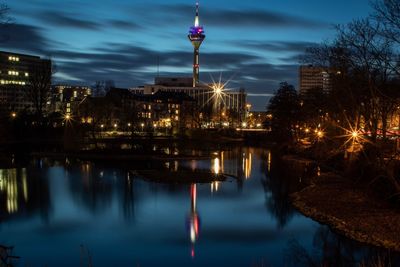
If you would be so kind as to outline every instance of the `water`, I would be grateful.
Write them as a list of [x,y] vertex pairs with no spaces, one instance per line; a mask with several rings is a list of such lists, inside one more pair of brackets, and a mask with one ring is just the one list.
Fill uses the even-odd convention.
[[[296,212],[290,205],[289,194],[303,187],[307,176],[305,171],[275,160],[269,150],[236,147],[229,151],[219,151],[206,160],[196,160],[161,162],[139,162],[119,166],[66,160],[54,161],[47,159],[33,160],[23,168],[0,170],[0,244],[15,246],[14,254],[22,257],[16,266],[89,266],[90,262],[94,267],[109,266],[296,266],[319,266],[328,260],[333,266],[354,266],[364,258],[375,254],[375,249],[361,246],[333,233],[327,228]],[[188,170],[209,170],[215,173],[227,173],[238,177],[224,182],[215,182],[211,184],[190,184],[184,185],[158,184],[136,178],[130,171],[147,168],[165,168],[173,171]]]

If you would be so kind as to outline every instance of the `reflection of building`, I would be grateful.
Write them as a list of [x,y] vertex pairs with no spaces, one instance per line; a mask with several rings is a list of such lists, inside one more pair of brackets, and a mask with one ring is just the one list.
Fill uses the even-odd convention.
[[[217,173],[221,173],[231,175],[237,177],[241,179],[243,177],[247,179],[251,177],[252,163],[252,158],[254,153],[252,149],[244,149],[240,148],[236,150],[220,152],[217,157],[212,160],[212,172]],[[235,158],[237,160],[231,160]]]
[[300,94],[304,94],[311,89],[315,89],[316,88],[321,89],[325,92],[329,92],[332,88],[332,77],[333,71],[329,70],[328,68],[312,66],[312,65],[306,66],[300,66]]
[[195,252],[194,247],[196,242],[199,237],[200,223],[200,219],[198,214],[196,208],[197,193],[196,184],[192,184],[191,187],[191,208],[188,220],[189,233],[190,237],[191,245],[191,256],[193,257],[195,256]]
[[[32,81],[37,79],[39,74],[43,72],[42,68],[46,68],[46,71],[50,72],[51,66],[51,61],[42,59],[40,57],[28,55],[0,51],[0,111],[7,112],[14,111],[16,112],[24,110],[32,111],[33,107],[33,104],[30,96],[29,87]],[[50,80],[46,81],[42,83],[50,86]],[[51,79],[51,77],[42,77],[46,79]],[[48,100],[46,96],[44,100]]]
[[3,203],[0,204],[2,208],[1,213],[5,212],[10,215],[18,212],[20,208],[21,201],[27,203],[29,199],[28,185],[27,180],[26,170],[22,168],[21,172],[16,169],[6,169],[4,170],[0,170],[0,196],[2,203],[4,198],[5,206],[5,210],[3,210]]
[[[239,183],[245,179],[249,179],[251,176],[254,152],[253,149],[245,149],[240,148],[230,151],[222,151],[218,153],[214,153],[214,156],[211,160],[211,172],[217,174],[222,174],[230,176],[236,177]],[[211,193],[215,193],[219,191],[222,185],[222,183],[218,181],[215,181],[210,184],[211,188]]]

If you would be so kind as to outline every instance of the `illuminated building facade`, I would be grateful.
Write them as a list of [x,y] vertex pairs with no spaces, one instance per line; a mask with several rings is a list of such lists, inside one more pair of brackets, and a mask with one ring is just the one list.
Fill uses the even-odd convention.
[[142,121],[147,127],[158,127],[165,128],[163,127],[184,128],[192,128],[194,107],[195,103],[194,99],[188,95],[182,92],[173,92],[159,91],[152,95],[135,95],[136,105],[136,110],[138,115],[138,119]]
[[50,112],[60,112],[66,115],[72,115],[76,111],[77,107],[82,100],[86,97],[91,95],[91,89],[86,86],[81,86],[59,85],[53,85],[51,92],[51,103]]
[[[41,59],[40,57],[9,52],[0,51],[0,112],[16,112],[24,110],[32,111],[32,102],[28,96],[29,85],[33,75],[36,75],[35,71],[43,66],[45,66],[51,69],[51,61],[49,60]],[[47,78],[51,80],[51,77]],[[50,82],[48,82],[49,86]]]
[[[208,85],[204,84],[192,87],[192,79],[187,77],[157,77],[154,84],[146,85],[142,88],[135,89],[134,92],[143,95],[153,95],[160,91],[174,93],[184,93],[193,98],[196,103],[196,109],[203,118],[203,120],[207,122],[211,120],[211,113],[218,112],[225,116],[226,121],[229,121],[231,127],[236,127],[245,119],[246,113],[246,94],[243,89],[236,91],[226,90],[217,95],[215,89],[212,84]],[[217,110],[214,109],[216,105],[219,106]]]
[[304,95],[311,89],[316,89],[314,88],[322,89],[325,93],[329,92],[332,88],[332,76],[334,72],[328,69],[323,67],[318,67],[310,65],[306,66],[301,66],[299,75],[300,79],[299,83],[300,87],[300,94]]
[[77,117],[84,122],[90,122],[94,121],[103,124],[105,128],[115,125],[119,125],[119,129],[130,127],[137,127],[141,130],[159,128],[191,128],[193,121],[192,119],[195,103],[194,99],[182,92],[169,92],[159,91],[153,94],[132,94],[129,90],[120,88],[113,88],[103,97],[93,97],[89,96],[79,103]]
[[198,86],[199,82],[199,59],[200,53],[199,51],[200,47],[206,36],[205,37],[203,26],[200,25],[199,20],[199,4],[197,1],[196,6],[196,12],[194,25],[190,27],[188,37],[194,48],[193,70],[193,74],[192,87],[194,87]]

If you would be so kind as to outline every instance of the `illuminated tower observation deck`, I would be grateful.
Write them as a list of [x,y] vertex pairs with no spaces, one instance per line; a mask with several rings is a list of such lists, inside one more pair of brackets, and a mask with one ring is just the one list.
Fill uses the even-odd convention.
[[196,11],[195,22],[193,26],[191,26],[189,32],[188,37],[194,47],[194,51],[193,70],[193,87],[196,87],[199,83],[199,50],[202,43],[206,36],[205,36],[203,28],[199,23],[199,4],[197,1],[196,6]]

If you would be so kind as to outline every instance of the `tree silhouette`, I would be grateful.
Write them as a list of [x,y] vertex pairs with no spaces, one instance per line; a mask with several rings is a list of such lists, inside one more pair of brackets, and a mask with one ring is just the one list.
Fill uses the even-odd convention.
[[291,141],[295,135],[296,124],[299,122],[300,108],[300,100],[299,96],[297,92],[293,86],[285,82],[283,82],[273,98],[270,101],[267,107],[268,113],[272,115],[271,126],[272,131],[275,137],[281,141]]

